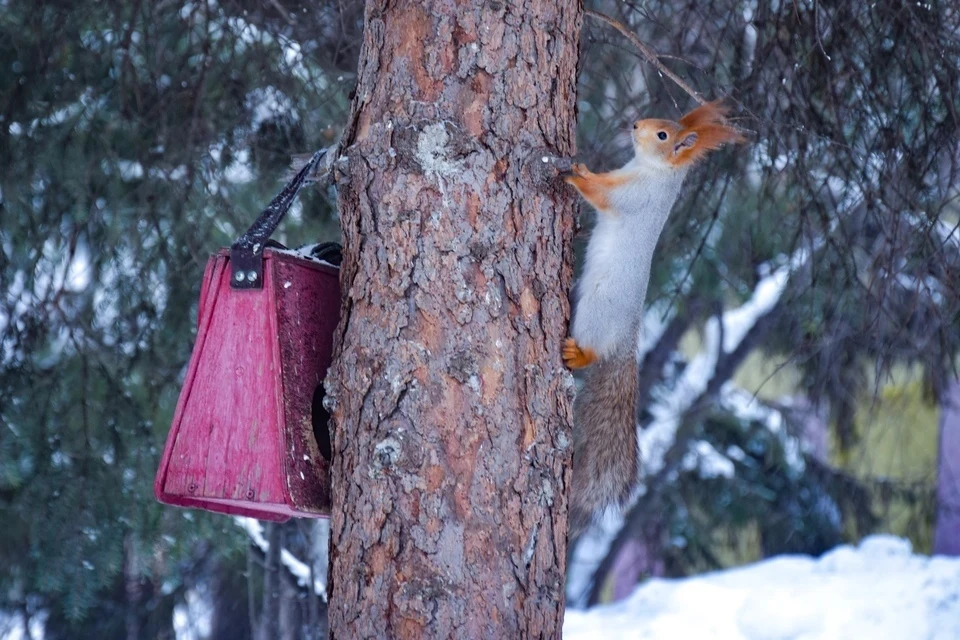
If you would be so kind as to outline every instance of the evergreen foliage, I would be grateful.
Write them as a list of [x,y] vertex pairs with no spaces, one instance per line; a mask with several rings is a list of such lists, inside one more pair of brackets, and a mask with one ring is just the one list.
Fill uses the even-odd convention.
[[[142,577],[141,607],[169,612],[193,570],[198,542],[215,538],[211,553],[226,556],[243,546],[246,537],[227,519],[162,507],[153,500],[152,483],[195,332],[197,295],[207,255],[237,237],[280,187],[291,156],[325,146],[345,118],[350,82],[336,79],[356,69],[335,69],[328,56],[291,38],[322,28],[332,8],[317,2],[298,8],[296,35],[288,17],[271,9],[214,3],[3,3],[0,15],[0,227],[0,519],[0,609],[50,613],[47,637],[73,637],[71,625],[113,618],[122,630],[126,565]],[[313,189],[280,231],[293,245],[338,238],[328,195]],[[122,637],[102,626],[84,637]],[[172,624],[168,614],[157,629]]]

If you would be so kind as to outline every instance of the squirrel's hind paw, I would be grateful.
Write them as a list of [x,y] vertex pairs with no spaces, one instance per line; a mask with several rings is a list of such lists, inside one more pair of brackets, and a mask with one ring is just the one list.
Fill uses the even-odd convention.
[[571,369],[578,369],[586,367],[593,363],[598,359],[596,353],[593,349],[587,348],[581,348],[576,342],[574,338],[566,338],[563,343],[561,353],[563,359],[566,366]]

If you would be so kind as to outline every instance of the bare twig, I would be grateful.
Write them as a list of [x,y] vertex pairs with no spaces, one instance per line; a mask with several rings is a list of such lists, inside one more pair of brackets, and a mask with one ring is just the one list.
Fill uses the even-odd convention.
[[295,25],[295,21],[291,17],[290,12],[277,0],[270,0],[270,2],[277,11],[286,22],[291,25]]
[[609,25],[624,35],[657,70],[671,80],[699,103],[703,105],[707,102],[700,94],[690,87],[687,83],[674,73],[661,62],[659,54],[641,40],[624,24],[604,14],[586,8],[584,14]]

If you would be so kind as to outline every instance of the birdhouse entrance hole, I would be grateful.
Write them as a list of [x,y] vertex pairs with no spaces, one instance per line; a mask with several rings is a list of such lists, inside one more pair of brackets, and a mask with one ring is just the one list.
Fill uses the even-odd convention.
[[324,406],[323,401],[325,397],[325,389],[322,383],[314,391],[311,407],[311,415],[314,437],[320,453],[320,454],[328,464],[331,460],[332,454],[331,436],[329,429],[329,421],[331,416]]

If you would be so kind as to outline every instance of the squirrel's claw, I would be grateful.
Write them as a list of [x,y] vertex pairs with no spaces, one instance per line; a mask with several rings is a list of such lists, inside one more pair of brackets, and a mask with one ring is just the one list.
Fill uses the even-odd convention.
[[588,348],[581,348],[576,342],[574,338],[568,338],[563,341],[561,352],[562,357],[566,366],[573,370],[586,367],[593,363],[598,359],[595,350]]

